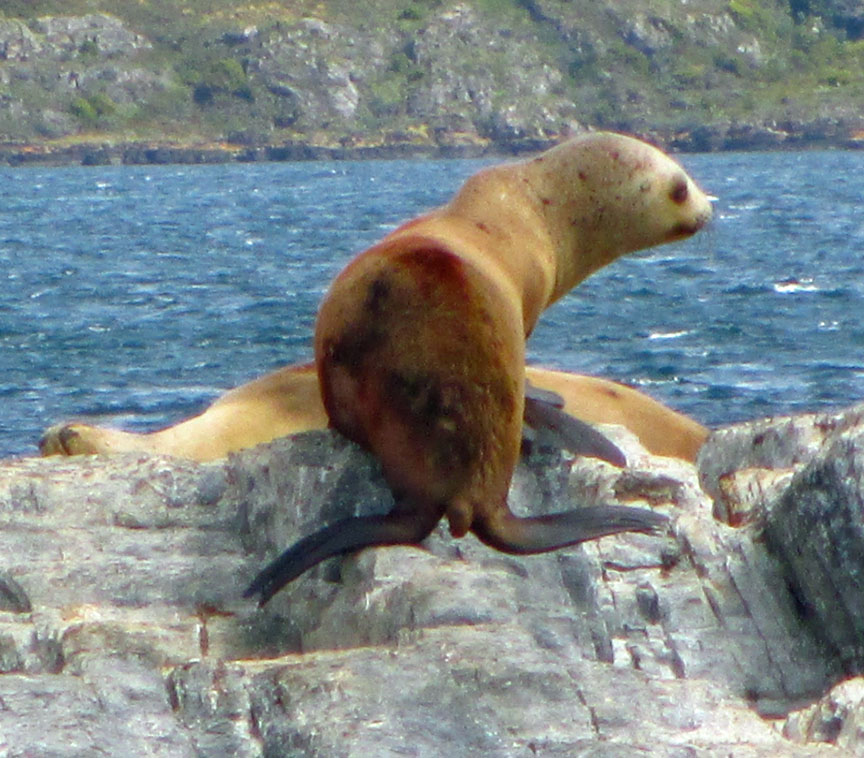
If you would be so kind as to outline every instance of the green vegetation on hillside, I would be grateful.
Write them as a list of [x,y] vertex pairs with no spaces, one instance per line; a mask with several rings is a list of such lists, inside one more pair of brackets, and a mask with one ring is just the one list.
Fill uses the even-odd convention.
[[[558,133],[575,123],[644,130],[685,130],[700,124],[778,124],[823,121],[854,122],[864,110],[864,9],[846,0],[691,0],[686,5],[668,0],[475,0],[461,3],[445,0],[296,0],[239,2],[227,0],[0,0],[0,139],[154,138],[278,142],[283,140],[355,143],[383,136],[403,140],[469,137],[497,140],[535,138]],[[66,21],[46,23],[47,17],[88,17],[97,17],[86,29]]]

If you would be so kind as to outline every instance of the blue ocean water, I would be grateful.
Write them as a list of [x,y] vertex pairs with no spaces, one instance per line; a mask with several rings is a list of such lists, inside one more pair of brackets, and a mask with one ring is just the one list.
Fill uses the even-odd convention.
[[[201,410],[221,392],[279,366],[310,358],[315,309],[330,280],[352,255],[378,239],[399,222],[443,201],[483,162],[462,160],[128,167],[0,168],[0,457],[34,453],[42,429],[59,420],[81,418],[140,431],[156,429]],[[546,313],[528,345],[532,362],[623,380],[712,426],[767,415],[837,407],[864,399],[864,212],[864,152],[831,152],[688,155],[680,159],[706,190],[718,198],[713,226],[691,240],[621,259],[588,280]]]

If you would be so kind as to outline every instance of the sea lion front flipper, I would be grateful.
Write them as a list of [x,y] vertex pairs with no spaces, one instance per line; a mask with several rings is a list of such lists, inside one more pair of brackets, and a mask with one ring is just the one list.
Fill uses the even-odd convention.
[[[575,454],[598,458],[619,467],[624,467],[628,464],[626,458],[620,449],[605,436],[588,424],[572,416],[549,402],[540,395],[536,394],[537,388],[526,385],[524,420],[529,426],[547,436],[554,444]],[[550,395],[556,396],[558,394],[550,391]],[[547,390],[540,390],[545,394]]]
[[482,542],[502,552],[514,554],[531,554],[547,552],[578,543],[617,533],[631,531],[650,533],[660,532],[668,523],[668,517],[647,509],[621,506],[592,506],[564,512],[534,517],[517,517],[504,508],[494,519],[476,522],[471,529]]
[[366,547],[405,544],[417,544],[429,534],[442,516],[441,509],[432,508],[412,510],[400,510],[398,505],[390,514],[351,517],[338,521],[304,538],[286,550],[259,573],[242,595],[247,598],[259,595],[259,607],[264,606],[280,589],[307,570],[330,557],[359,550]]
[[526,379],[525,384],[525,398],[545,403],[561,410],[565,405],[565,399],[560,393],[547,389],[536,386]]
[[[60,423],[51,427],[44,432],[38,443],[40,452],[43,457],[55,455],[71,456],[81,454],[93,454],[110,451],[110,447],[101,444],[100,435],[104,431],[100,428],[78,423]],[[105,434],[110,435],[113,430],[108,430]]]

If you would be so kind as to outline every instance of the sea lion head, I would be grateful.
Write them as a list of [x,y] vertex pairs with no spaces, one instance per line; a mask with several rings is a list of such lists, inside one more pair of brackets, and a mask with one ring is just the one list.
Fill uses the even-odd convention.
[[557,253],[557,271],[555,297],[559,297],[591,273],[620,256],[640,249],[690,237],[706,225],[712,217],[711,201],[676,161],[648,143],[620,134],[600,132],[574,138],[525,163],[525,171],[536,194],[537,206],[544,217]]

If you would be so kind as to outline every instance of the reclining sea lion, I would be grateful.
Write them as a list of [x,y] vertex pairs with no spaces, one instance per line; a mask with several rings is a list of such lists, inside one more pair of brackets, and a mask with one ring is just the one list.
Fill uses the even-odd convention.
[[[41,455],[105,454],[127,452],[145,452],[170,455],[200,461],[216,460],[234,452],[284,436],[327,427],[328,420],[320,394],[317,373],[313,363],[282,368],[227,392],[210,405],[203,413],[156,432],[136,433],[78,423],[58,424],[47,430],[40,441]],[[620,424],[631,430],[651,453],[693,460],[708,434],[705,427],[630,387],[600,378],[527,366],[525,376],[532,387],[554,392],[560,397],[563,412],[590,424]],[[542,425],[541,419],[528,419],[529,426]]]

